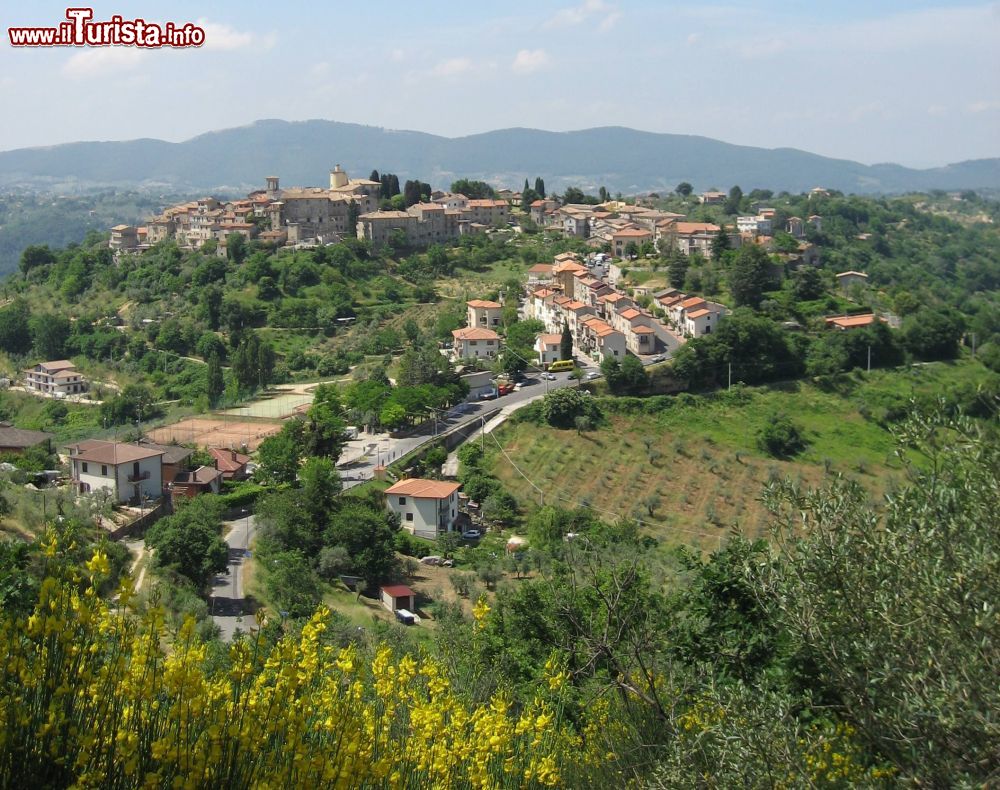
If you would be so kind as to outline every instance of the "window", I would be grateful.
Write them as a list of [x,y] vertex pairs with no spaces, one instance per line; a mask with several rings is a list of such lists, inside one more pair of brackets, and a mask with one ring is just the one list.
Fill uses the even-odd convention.
[[86,462],[82,462],[82,472],[87,474],[88,470],[88,463]]
[[405,505],[406,503],[406,498],[404,497],[398,497],[398,504],[401,505]]
[[407,514],[406,512],[406,521],[408,522],[412,522],[413,520],[413,514],[412,512],[408,512]]
[[107,467],[106,465],[102,465],[101,470],[101,475],[103,476],[107,476],[108,472],[107,471]]

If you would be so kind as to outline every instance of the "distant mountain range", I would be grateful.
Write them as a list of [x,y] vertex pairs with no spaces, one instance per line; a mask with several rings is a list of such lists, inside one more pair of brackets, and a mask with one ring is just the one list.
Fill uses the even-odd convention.
[[354,177],[367,177],[373,168],[445,187],[461,176],[519,190],[526,178],[543,177],[550,191],[573,185],[595,193],[600,186],[625,194],[670,190],[685,180],[698,190],[739,184],[745,192],[755,188],[800,192],[818,186],[854,193],[894,193],[935,189],[1000,189],[1000,158],[973,160],[922,170],[891,164],[865,165],[788,148],[768,149],[735,145],[704,137],[643,132],[621,127],[604,127],[571,132],[554,132],[515,128],[456,138],[322,120],[298,122],[263,120],[247,126],[206,133],[177,144],[154,139],[113,142],[84,142],[0,152],[0,187],[50,188],[66,192],[100,186],[146,187],[176,191],[240,191],[264,185],[264,176],[279,175],[282,186],[327,184],[329,170],[338,163]]

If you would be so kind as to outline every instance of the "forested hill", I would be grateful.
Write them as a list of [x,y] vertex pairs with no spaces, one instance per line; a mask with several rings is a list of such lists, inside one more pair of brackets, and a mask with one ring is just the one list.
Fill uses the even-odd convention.
[[366,175],[377,161],[403,176],[429,178],[434,186],[446,186],[457,177],[477,178],[516,188],[528,177],[543,175],[551,189],[573,185],[594,191],[602,185],[614,192],[666,191],[685,180],[699,190],[737,184],[800,192],[818,185],[851,193],[896,193],[921,189],[1000,189],[1000,159],[968,161],[920,171],[893,164],[865,165],[788,148],[770,149],[736,145],[701,136],[651,133],[613,126],[561,133],[519,128],[454,138],[323,120],[296,122],[265,120],[251,125],[207,133],[177,144],[153,139],[112,142],[86,142],[0,152],[0,184],[67,189],[90,185],[155,185],[162,188],[205,190],[261,185],[264,175],[278,174],[286,184],[322,184],[329,169],[338,162],[351,173]]

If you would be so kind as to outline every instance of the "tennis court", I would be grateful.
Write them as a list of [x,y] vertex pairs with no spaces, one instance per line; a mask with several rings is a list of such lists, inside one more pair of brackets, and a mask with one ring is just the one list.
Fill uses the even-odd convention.
[[259,420],[250,421],[221,418],[199,418],[187,418],[174,424],[155,429],[148,434],[154,442],[162,444],[194,444],[204,448],[224,448],[239,449],[244,446],[252,453],[264,439],[280,431],[281,423]]

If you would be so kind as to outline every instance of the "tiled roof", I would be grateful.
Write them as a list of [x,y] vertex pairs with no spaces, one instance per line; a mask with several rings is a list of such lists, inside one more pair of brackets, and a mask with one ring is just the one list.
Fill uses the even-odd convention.
[[495,340],[499,339],[499,335],[494,331],[486,328],[468,327],[452,331],[453,337],[460,340]]
[[408,478],[399,481],[385,491],[386,495],[395,495],[410,496],[416,498],[443,499],[450,497],[460,486],[460,484],[451,482],[413,478]]
[[76,460],[105,464],[118,465],[161,456],[165,453],[160,450],[155,450],[132,444],[98,441],[93,440],[70,446],[81,450],[71,457]]
[[413,597],[415,594],[410,588],[404,585],[387,585],[380,587],[381,591],[389,595],[394,598],[407,597]]
[[503,306],[497,302],[485,300],[480,300],[471,300],[467,301],[467,305],[470,307],[482,309],[499,309]]
[[695,319],[710,314],[711,311],[704,309],[699,309],[687,314],[687,318]]

